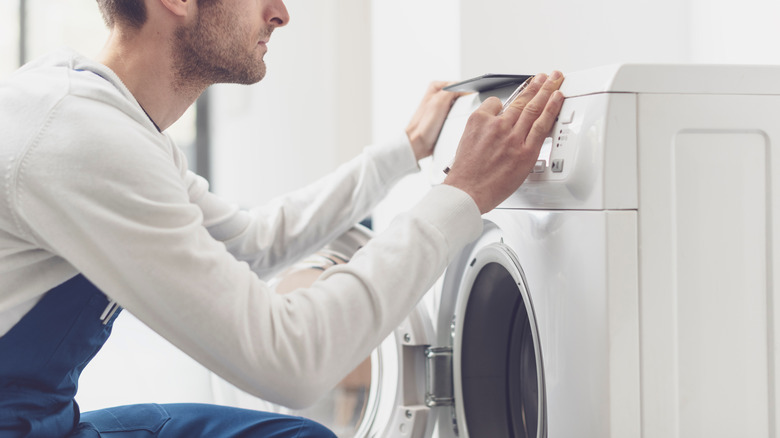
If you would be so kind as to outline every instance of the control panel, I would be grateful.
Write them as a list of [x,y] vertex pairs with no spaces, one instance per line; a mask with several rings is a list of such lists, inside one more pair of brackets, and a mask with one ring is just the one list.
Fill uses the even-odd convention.
[[[452,90],[457,91],[472,91],[473,93],[462,97],[454,104],[444,125],[434,152],[430,172],[431,182],[435,184],[440,183],[453,162],[459,142],[469,116],[487,98],[494,96],[505,102],[516,89],[518,84],[514,82],[502,83],[497,88],[479,89],[480,85],[489,86],[494,85],[483,78],[477,81],[470,79]],[[551,135],[544,142],[538,159],[528,179],[530,181],[560,181],[566,179],[574,165],[576,146],[570,139],[579,125],[576,112],[566,100]],[[526,80],[529,76],[517,76],[517,82]],[[470,90],[463,87],[477,87]]]
[[533,181],[549,180],[556,181],[564,180],[569,173],[570,167],[574,165],[575,154],[576,145],[569,141],[570,137],[573,136],[573,130],[576,114],[575,110],[568,104],[568,108],[563,108],[551,132],[551,136],[546,139],[543,145],[538,159],[528,180]]

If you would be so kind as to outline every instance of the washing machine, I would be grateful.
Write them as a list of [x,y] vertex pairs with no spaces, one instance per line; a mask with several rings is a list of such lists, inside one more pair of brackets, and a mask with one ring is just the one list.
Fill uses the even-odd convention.
[[[780,242],[780,178],[774,176],[780,165],[776,144],[780,139],[780,66],[642,65],[612,65],[565,75],[563,108],[532,172],[519,190],[484,218],[484,234],[460,253],[427,298],[361,366],[311,410],[291,412],[222,388],[223,383],[214,381],[218,402],[305,415],[320,420],[344,437],[598,438],[751,437],[776,436],[778,417],[778,333],[780,258],[774,256]],[[443,169],[450,165],[469,114],[490,95],[505,100],[525,77],[521,75],[486,75],[458,85],[474,93],[458,98],[443,128],[432,161],[425,166],[434,184],[444,179]],[[295,278],[345,260],[371,236],[369,231],[357,227],[318,254],[287,271]]]

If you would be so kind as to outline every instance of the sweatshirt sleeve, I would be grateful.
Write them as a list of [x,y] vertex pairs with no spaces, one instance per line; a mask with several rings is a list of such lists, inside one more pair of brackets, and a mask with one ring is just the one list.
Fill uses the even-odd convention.
[[191,201],[200,207],[204,215],[204,224],[213,238],[224,242],[229,252],[239,259],[248,263],[253,271],[263,278],[267,278],[281,267],[317,250],[343,233],[356,223],[364,219],[397,181],[418,168],[408,141],[404,134],[394,142],[368,147],[363,153],[341,166],[334,172],[303,188],[275,199],[265,205],[244,211],[224,201],[208,191],[208,182],[189,171],[185,176]]
[[[14,175],[12,198],[21,233],[46,251],[69,262],[105,293],[183,351],[241,389],[268,400],[295,408],[308,405],[339,381],[394,329],[435,281],[458,251],[480,233],[482,224],[477,207],[467,194],[450,186],[435,186],[423,200],[357,253],[348,264],[331,269],[310,287],[282,295],[275,294],[246,264],[228,252],[233,235],[221,242],[208,233],[202,209],[190,201],[189,189],[168,151],[151,137],[157,134],[134,126],[121,111],[104,107],[99,124],[82,115],[85,103],[65,98],[53,111],[43,131],[26,150]],[[268,245],[284,244],[286,240],[270,239]]]

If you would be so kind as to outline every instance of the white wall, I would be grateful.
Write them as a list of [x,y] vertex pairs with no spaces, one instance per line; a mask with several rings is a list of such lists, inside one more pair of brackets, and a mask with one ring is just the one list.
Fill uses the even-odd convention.
[[212,128],[212,179],[214,191],[245,205],[253,205],[312,181],[358,153],[370,140],[371,107],[370,94],[371,65],[369,61],[370,37],[368,26],[369,4],[359,0],[300,0],[287,3],[291,18],[289,26],[278,29],[272,35],[266,57],[267,77],[254,86],[222,85],[213,87]]
[[[371,26],[372,30],[373,94],[373,140],[378,143],[397,135],[402,135],[429,83],[434,80],[460,81],[460,10],[457,3],[450,0],[372,0]],[[403,179],[374,213],[374,229],[384,229],[397,212],[407,209],[424,194],[429,186],[426,172]]]
[[461,66],[464,76],[475,76],[485,72],[530,74],[557,69],[565,72],[619,62],[641,61],[646,62],[681,62],[687,60],[687,24],[689,15],[686,1],[674,0],[549,0],[545,1],[461,0]]
[[210,372],[153,331],[128,312],[123,311],[115,321],[111,336],[99,353],[82,373],[76,398],[82,412],[113,406],[140,403],[175,403],[179,402],[208,403],[213,401]]
[[690,27],[691,61],[703,63],[780,64],[780,52],[776,49],[780,40],[780,28],[777,24],[780,13],[780,3],[776,0],[690,0],[691,10],[696,12],[691,14]]

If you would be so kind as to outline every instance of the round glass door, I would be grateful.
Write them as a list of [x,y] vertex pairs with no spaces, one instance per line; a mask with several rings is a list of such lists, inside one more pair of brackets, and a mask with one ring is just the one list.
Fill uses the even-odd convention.
[[531,300],[520,265],[511,249],[503,244],[490,244],[478,252],[465,272],[458,298],[454,320],[453,367],[458,435],[462,437],[488,437],[539,438],[546,437],[544,377],[539,339]]

